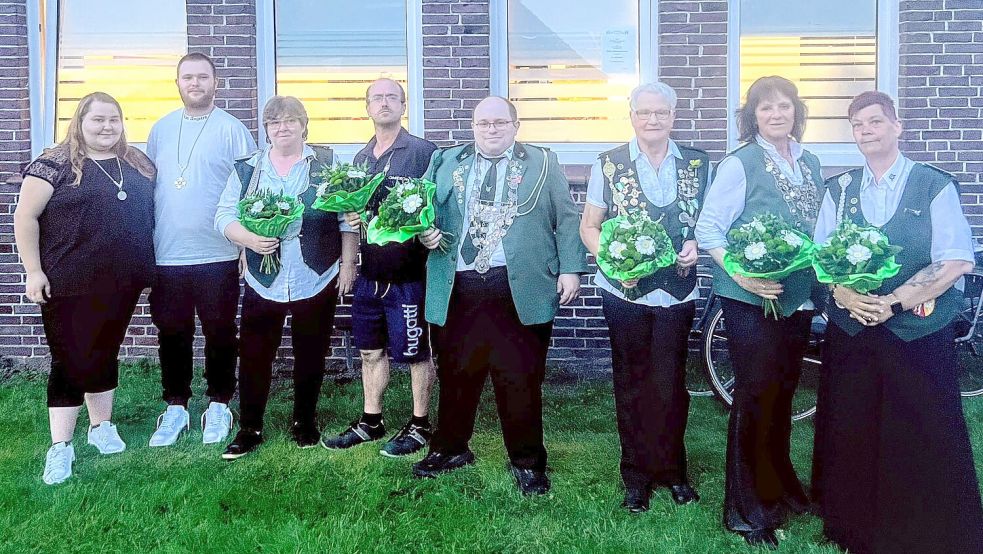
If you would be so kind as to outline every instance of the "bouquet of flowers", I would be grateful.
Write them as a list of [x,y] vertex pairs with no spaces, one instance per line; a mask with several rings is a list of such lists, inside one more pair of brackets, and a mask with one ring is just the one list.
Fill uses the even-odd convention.
[[903,248],[890,245],[887,236],[874,227],[863,227],[849,221],[842,221],[825,244],[821,246],[815,254],[812,264],[821,283],[842,285],[863,294],[880,287],[884,280],[897,275],[901,267],[895,260],[895,256]]
[[[239,222],[248,230],[260,236],[267,238],[281,238],[290,224],[302,217],[305,206],[295,198],[264,190],[246,196],[237,203]],[[280,269],[279,250],[272,254],[263,255],[259,270],[265,274],[272,274]]]
[[368,175],[368,164],[355,165],[347,163],[340,163],[323,170],[320,174],[316,176],[313,183],[317,188],[317,197],[312,205],[313,208],[330,212],[351,212],[362,213],[371,197],[385,178],[385,174]]
[[[605,275],[619,281],[632,280],[650,276],[660,269],[675,263],[677,254],[664,227],[660,222],[654,221],[646,215],[638,217],[621,215],[604,222],[601,227],[597,263]],[[640,295],[636,287],[629,288],[619,287],[627,299],[634,300]]]
[[[432,201],[437,186],[432,182],[421,178],[394,178],[397,182],[389,190],[387,195],[379,206],[378,213],[369,223],[367,230],[367,241],[371,244],[382,245],[394,242],[402,243],[427,231],[434,228],[435,213]],[[449,233],[443,232],[444,236],[441,240],[440,249],[445,252],[448,245],[447,237],[454,237]]]
[[[774,280],[778,281],[795,272],[811,266],[815,246],[808,236],[796,230],[781,218],[773,214],[763,214],[755,217],[749,222],[731,230],[728,234],[729,243],[723,261],[723,266],[730,276],[741,276]],[[780,313],[778,302],[772,299],[763,299],[764,314],[778,319]]]

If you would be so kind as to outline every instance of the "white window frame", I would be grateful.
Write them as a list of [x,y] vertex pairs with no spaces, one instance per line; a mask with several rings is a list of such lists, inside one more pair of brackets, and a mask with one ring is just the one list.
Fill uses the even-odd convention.
[[[55,143],[55,96],[56,92],[58,0],[29,0],[26,4],[26,12],[29,66],[28,71],[30,116],[31,158],[36,158],[46,148]],[[45,51],[41,51],[43,33]],[[41,9],[44,5],[43,18]]]
[[[508,55],[508,8],[506,0],[489,2],[490,18],[490,94],[508,97],[509,64]],[[656,80],[658,76],[658,33],[659,29],[657,0],[639,0],[637,34],[639,42],[639,82],[644,83]],[[598,154],[615,147],[622,143],[598,142],[564,142],[562,143],[541,143],[557,153],[560,164],[576,164],[589,165],[596,161]]]
[[[877,0],[876,35],[876,81],[878,90],[898,99],[899,29],[899,5],[897,0]],[[727,93],[729,114],[734,114],[739,107],[742,92],[740,88],[740,22],[741,0],[729,0],[728,21],[728,78]],[[818,156],[823,167],[845,167],[860,166],[864,164],[863,157],[853,142],[845,143],[807,143],[802,146]],[[728,150],[735,148],[739,143],[735,117],[728,117]]]
[[[418,136],[424,135],[423,99],[423,75],[422,0],[407,0],[406,18],[407,80],[407,88],[409,132]],[[257,96],[259,113],[266,101],[276,93],[275,0],[257,0],[256,8]],[[342,161],[351,161],[364,144],[359,143],[339,143],[330,145]],[[260,122],[258,131],[260,144],[265,144],[266,138],[265,130]]]

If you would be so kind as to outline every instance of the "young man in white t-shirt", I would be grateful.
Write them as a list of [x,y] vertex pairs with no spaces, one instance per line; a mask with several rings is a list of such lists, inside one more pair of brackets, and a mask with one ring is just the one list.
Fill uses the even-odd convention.
[[222,443],[232,427],[232,416],[228,406],[236,388],[237,330],[235,322],[239,293],[239,249],[213,228],[216,205],[232,170],[235,158],[254,151],[257,144],[248,130],[238,119],[213,104],[216,87],[215,65],[206,55],[191,52],[178,62],[176,81],[184,106],[160,119],[153,127],[148,139],[147,152],[157,167],[155,198],[155,250],[157,265],[157,279],[150,296],[151,315],[158,332],[163,394],[167,407],[157,422],[157,428],[150,440],[150,447],[173,445],[182,432],[190,429],[190,416],[187,407],[191,392],[196,311],[205,337],[205,373],[209,404],[201,418],[204,444]]

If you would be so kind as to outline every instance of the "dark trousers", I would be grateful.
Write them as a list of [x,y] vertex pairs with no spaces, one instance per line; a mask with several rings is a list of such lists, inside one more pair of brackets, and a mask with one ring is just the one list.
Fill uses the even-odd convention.
[[800,377],[802,357],[807,346],[813,311],[798,311],[789,317],[776,320],[764,316],[763,307],[721,297],[726,325],[729,351],[735,375],[734,403],[730,414],[726,460],[725,504],[725,524],[731,531],[747,531],[776,528],[784,522],[789,510],[799,513],[807,509],[809,502],[790,460],[790,446],[792,399]]
[[206,395],[215,401],[228,404],[234,394],[236,383],[237,330],[235,321],[239,296],[238,261],[231,261],[185,266],[157,266],[157,279],[149,298],[152,321],[158,329],[159,352],[163,400],[169,404],[186,404],[192,395],[191,385],[193,377],[193,345],[195,333],[195,315],[197,311],[205,339],[205,377],[207,384]]
[[243,298],[240,349],[240,422],[243,429],[258,431],[263,430],[264,416],[270,392],[272,377],[272,366],[280,345],[287,313],[291,314],[291,342],[294,356],[293,373],[294,395],[293,421],[305,422],[316,421],[316,409],[324,374],[326,353],[329,349],[337,300],[336,281],[331,281],[324,290],[311,298],[284,303],[267,300],[259,296],[248,284]]
[[689,394],[685,385],[685,368],[688,350],[688,338],[695,313],[695,302],[687,302],[666,308],[645,306],[621,299],[605,291],[601,291],[603,310],[611,341],[614,391],[618,428],[621,444],[621,475],[626,488],[647,488],[660,485],[673,485],[687,482],[684,437],[688,418]]
[[450,301],[446,326],[436,328],[435,351],[438,357],[437,371],[440,384],[437,427],[431,448],[435,452],[454,454],[465,452],[473,432],[479,400],[487,375],[491,376],[505,444],[511,462],[518,468],[545,470],[547,457],[543,439],[542,390],[547,352],[553,324],[523,325],[519,319],[510,292],[505,267],[492,269],[483,276],[473,271],[458,273]]
[[827,536],[844,548],[856,553],[978,553],[983,552],[983,508],[959,391],[958,366],[951,327],[906,343],[884,326],[863,329],[853,338],[832,323],[827,330],[818,400],[813,481]]
[[77,407],[83,404],[84,394],[105,392],[117,388],[119,371],[118,360],[119,351],[141,292],[139,289],[112,293],[50,298],[41,308],[42,320],[51,357],[51,365],[47,389],[47,407]]

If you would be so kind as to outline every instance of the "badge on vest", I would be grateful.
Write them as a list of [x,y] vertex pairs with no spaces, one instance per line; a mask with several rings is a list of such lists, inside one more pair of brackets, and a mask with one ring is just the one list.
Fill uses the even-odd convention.
[[935,307],[935,301],[936,300],[932,299],[915,307],[912,311],[915,315],[922,318],[926,318],[931,315],[934,311]]

